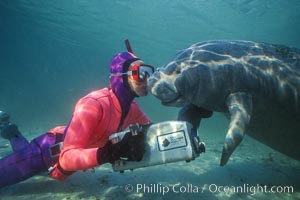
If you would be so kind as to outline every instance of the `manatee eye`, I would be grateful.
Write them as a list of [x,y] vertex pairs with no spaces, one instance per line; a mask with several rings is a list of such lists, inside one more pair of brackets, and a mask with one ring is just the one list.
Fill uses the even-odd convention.
[[176,74],[180,74],[181,73],[181,69],[180,68],[176,68],[175,71]]

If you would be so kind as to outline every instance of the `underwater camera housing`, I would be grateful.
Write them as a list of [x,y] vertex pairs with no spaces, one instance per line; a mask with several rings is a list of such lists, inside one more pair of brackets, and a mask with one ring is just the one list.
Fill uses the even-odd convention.
[[125,131],[113,134],[108,138],[114,144],[121,141],[125,134],[146,134],[145,141],[146,146],[145,148],[145,152],[141,161],[138,162],[134,161],[128,161],[125,159],[116,160],[112,165],[114,171],[124,172],[124,170],[132,170],[134,169],[163,164],[180,161],[186,161],[188,162],[193,160],[201,154],[199,153],[205,152],[205,144],[199,141],[198,137],[193,137],[193,139],[191,135],[192,129],[192,125],[187,122],[183,121],[167,121],[149,125],[143,132],[126,130]]

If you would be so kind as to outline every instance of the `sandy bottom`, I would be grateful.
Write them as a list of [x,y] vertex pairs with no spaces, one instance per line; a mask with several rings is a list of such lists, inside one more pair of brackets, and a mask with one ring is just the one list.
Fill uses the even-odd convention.
[[[50,179],[45,175],[39,175],[20,183],[0,189],[0,199],[154,199],[204,199],[208,200],[213,199],[300,199],[300,162],[291,159],[263,145],[248,137],[246,137],[240,146],[232,156],[228,164],[224,167],[219,166],[222,144],[222,139],[211,137],[206,139],[207,152],[203,154],[194,161],[188,163],[184,162],[173,163],[128,171],[124,173],[114,172],[109,164],[101,166],[93,170],[89,170],[85,172],[78,172],[69,177],[66,181],[61,183]],[[1,139],[0,144],[0,157],[6,154],[11,150],[6,145],[5,141]]]

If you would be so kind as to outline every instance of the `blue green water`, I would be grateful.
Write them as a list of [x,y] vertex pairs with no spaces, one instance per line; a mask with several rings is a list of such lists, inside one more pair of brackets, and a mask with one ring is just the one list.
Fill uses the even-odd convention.
[[[67,123],[70,118],[76,100],[88,92],[108,85],[108,66],[111,58],[117,53],[125,50],[123,39],[130,39],[134,52],[147,63],[160,67],[171,59],[175,53],[194,43],[212,39],[229,39],[252,40],[286,45],[300,48],[300,0],[210,0],[154,0],[150,1],[142,0],[53,0],[49,1],[29,0],[0,0],[0,109],[10,113],[13,121],[17,123],[24,134],[30,139],[54,126]],[[19,198],[61,199],[65,198],[76,199],[82,198],[97,199],[137,198],[160,199],[176,198],[233,199],[255,199],[260,198],[299,199],[300,166],[298,161],[291,160],[248,138],[235,154],[238,159],[225,169],[218,166],[223,141],[228,123],[221,115],[216,114],[213,118],[203,122],[200,132],[210,145],[207,154],[185,167],[185,163],[150,168],[123,175],[115,175],[107,168],[97,170],[95,175],[77,175],[59,186],[46,178],[34,179],[0,190],[0,199]],[[183,184],[191,183],[204,185],[209,183],[222,184],[230,183],[237,185],[243,183],[277,185],[293,185],[296,191],[292,193],[250,195],[246,194],[223,195],[224,193],[186,194],[169,194],[164,196],[156,194],[125,193],[121,186],[131,180],[134,184],[147,179],[149,173],[155,175],[146,183]],[[136,100],[153,121],[176,119],[177,108],[162,107],[157,99],[150,96]],[[10,152],[10,148],[0,148],[0,157]],[[0,146],[6,145],[6,141],[0,140]],[[82,180],[89,182],[83,185]]]

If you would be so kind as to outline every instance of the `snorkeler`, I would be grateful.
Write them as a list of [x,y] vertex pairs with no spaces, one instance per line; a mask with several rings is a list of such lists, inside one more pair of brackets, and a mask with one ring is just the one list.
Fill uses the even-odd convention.
[[136,142],[131,142],[132,138],[124,138],[121,143],[113,144],[108,140],[110,135],[126,128],[131,124],[146,124],[151,122],[133,99],[139,97],[147,95],[147,78],[153,73],[154,69],[152,66],[144,64],[143,61],[133,54],[131,49],[127,42],[127,52],[120,53],[113,57],[110,64],[110,88],[104,88],[100,90],[94,91],[83,97],[77,103],[72,118],[67,126],[60,126],[52,129],[28,142],[24,136],[20,133],[16,125],[10,123],[8,114],[0,111],[0,131],[2,137],[9,140],[13,149],[13,153],[0,159],[0,188],[9,185],[14,184],[27,179],[41,172],[49,172],[49,176],[57,180],[61,181],[65,180],[68,176],[77,171],[92,168],[124,157],[131,161],[140,161],[144,151],[144,147],[142,138],[135,137]]

